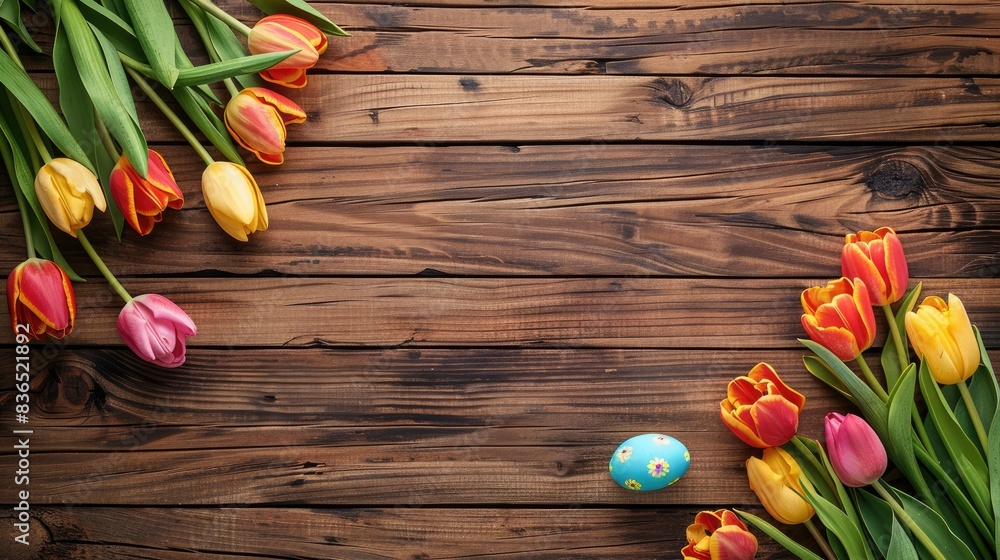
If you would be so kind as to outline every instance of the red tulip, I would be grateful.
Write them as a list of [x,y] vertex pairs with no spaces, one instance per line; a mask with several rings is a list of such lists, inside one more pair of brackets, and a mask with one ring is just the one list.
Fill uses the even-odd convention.
[[298,50],[299,52],[278,63],[267,70],[260,72],[261,77],[270,82],[294,88],[300,88],[306,85],[306,71],[316,64],[320,55],[326,51],[328,44],[326,35],[315,26],[303,19],[284,14],[279,14],[261,18],[248,35],[248,49],[253,54],[260,54]]
[[[9,274],[7,285],[8,306],[14,333],[23,333],[39,341],[47,335],[53,338],[62,338],[70,333],[74,327],[76,312],[75,292],[67,274],[54,262],[37,258],[30,258],[19,265]],[[26,334],[17,325],[28,325],[29,330]]]
[[849,278],[859,278],[866,284],[872,305],[880,306],[893,303],[904,297],[909,278],[908,269],[902,246],[893,229],[883,226],[873,232],[861,231],[857,234],[847,234],[841,257],[842,276]]
[[718,510],[714,512],[704,510],[696,515],[694,523],[688,526],[686,533],[688,545],[681,550],[685,560],[752,560],[755,556],[758,544],[753,534],[749,532],[745,524],[730,510]]
[[864,419],[853,414],[843,415],[832,411],[825,418],[825,435],[830,461],[839,479],[846,485],[852,487],[862,487],[871,484],[882,476],[887,467],[887,456],[885,448],[876,433]]
[[801,318],[802,325],[809,337],[829,350],[843,361],[853,360],[873,344],[875,336],[875,319],[868,292],[865,283],[859,279],[852,281],[845,277],[831,282],[824,286],[811,287],[801,293],[801,302],[804,312]]
[[773,368],[765,363],[759,363],[745,376],[739,377],[728,384],[727,398],[720,402],[720,412],[723,423],[743,441],[749,445],[760,448],[779,446],[790,441],[797,431],[799,415],[805,404],[805,397],[783,383]]
[[262,162],[276,165],[282,163],[286,137],[286,125],[305,122],[306,113],[295,103],[286,97],[265,88],[245,88],[231,99],[227,105],[224,114],[225,124],[231,136],[243,147],[253,152]]
[[183,310],[164,296],[153,294],[144,294],[134,298],[125,305],[119,315],[116,327],[121,338],[131,350],[144,360],[168,368],[178,367],[184,363],[186,350],[186,338],[195,335],[197,330],[195,324]]
[[148,150],[148,173],[145,179],[133,168],[126,155],[122,155],[110,175],[110,186],[113,197],[128,223],[141,235],[147,235],[153,228],[154,224],[162,220],[162,214],[167,208],[179,209],[183,206],[184,198],[164,158],[153,150]]

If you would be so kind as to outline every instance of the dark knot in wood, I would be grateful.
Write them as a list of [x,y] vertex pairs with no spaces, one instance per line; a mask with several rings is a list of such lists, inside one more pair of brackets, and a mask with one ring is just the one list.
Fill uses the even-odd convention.
[[888,160],[881,164],[869,174],[866,183],[873,193],[884,199],[902,199],[915,194],[920,195],[927,187],[926,178],[917,166],[909,162],[900,160]]
[[85,368],[73,363],[62,363],[51,367],[41,380],[39,391],[39,408],[47,413],[54,414],[76,413],[87,408],[92,402],[99,408],[103,407],[105,398],[104,390],[95,383],[93,374]]
[[652,98],[655,103],[660,104],[664,104],[676,108],[681,108],[687,106],[690,102],[692,98],[692,92],[690,87],[683,81],[677,78],[666,79],[664,78],[658,78],[652,82],[651,86],[653,90]]

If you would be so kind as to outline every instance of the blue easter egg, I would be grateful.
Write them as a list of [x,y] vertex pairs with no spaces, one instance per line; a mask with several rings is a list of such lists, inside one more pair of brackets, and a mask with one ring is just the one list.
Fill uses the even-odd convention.
[[618,446],[611,458],[609,465],[610,476],[619,485],[629,490],[645,492],[663,489],[679,480],[686,472],[690,464],[690,455],[686,447],[678,440],[670,436],[659,434],[644,434],[630,438]]

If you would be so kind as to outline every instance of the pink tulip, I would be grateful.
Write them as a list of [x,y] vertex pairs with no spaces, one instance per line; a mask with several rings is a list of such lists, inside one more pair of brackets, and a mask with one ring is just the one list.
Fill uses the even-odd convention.
[[877,435],[868,423],[862,418],[852,414],[844,415],[832,411],[825,418],[825,435],[831,463],[839,479],[846,485],[852,487],[863,487],[871,484],[881,477],[887,467],[887,457],[885,448]]
[[129,348],[144,360],[168,368],[178,367],[185,362],[186,338],[195,335],[197,331],[195,324],[183,310],[167,298],[157,294],[144,294],[134,298],[125,305],[119,315],[117,322],[117,329],[120,336]]

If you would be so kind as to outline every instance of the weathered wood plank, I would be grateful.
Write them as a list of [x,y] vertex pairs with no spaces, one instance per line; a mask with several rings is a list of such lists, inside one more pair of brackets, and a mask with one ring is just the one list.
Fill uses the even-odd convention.
[[[824,413],[847,405],[803,370],[800,350],[770,351],[442,350],[332,351],[315,350],[193,351],[183,370],[162,370],[143,363],[125,351],[63,351],[42,370],[36,360],[32,407],[31,488],[35,504],[257,504],[266,503],[399,505],[412,506],[455,503],[636,504],[713,504],[752,503],[755,499],[746,485],[743,463],[752,452],[718,421],[718,406],[729,380],[748,371],[756,361],[767,360],[810,399],[802,418],[802,433],[819,437]],[[694,458],[689,474],[665,493],[632,493],[617,487],[607,476],[607,461],[619,442],[634,434],[668,432],[686,443]],[[14,441],[4,432],[2,454],[11,457]],[[0,403],[8,407],[13,397],[6,392]],[[0,352],[10,363],[11,351]]]
[[[356,278],[285,278],[212,279],[208,278],[128,279],[124,283],[133,294],[163,293],[182,306],[199,327],[196,346],[341,347],[374,346],[506,346],[650,348],[796,348],[796,338],[801,336],[799,296],[802,289],[827,280],[737,280],[616,278],[558,279]],[[78,324],[68,341],[75,345],[105,345],[121,343],[112,327],[122,304],[103,282],[91,282],[77,287]],[[1000,341],[1000,304],[996,297],[1000,278],[981,279],[929,279],[924,282],[924,294],[958,293],[985,334],[990,348]],[[3,344],[12,341],[10,332],[2,333]]]
[[[326,143],[339,145],[356,144],[513,143],[619,141],[870,141],[954,143],[1000,141],[1000,78],[842,78],[759,76],[751,77],[683,77],[507,75],[328,74],[311,77],[309,87],[289,94],[310,114],[309,125],[293,128],[292,141],[301,144]],[[150,142],[177,141],[182,139],[150,103],[142,103],[139,113]],[[37,81],[52,99],[56,95],[53,75],[36,74]]]
[[[203,166],[187,147],[162,147],[187,198],[185,211],[169,211],[152,235],[141,238],[129,229],[119,245],[105,216],[97,217],[88,234],[114,271],[124,275],[179,274],[201,271],[327,275],[411,275],[429,269],[451,274],[492,275],[829,276],[839,274],[839,250],[846,232],[892,224],[901,234],[913,275],[924,277],[995,277],[1000,269],[1000,200],[995,196],[1000,184],[995,165],[1000,149],[965,147],[730,146],[598,145],[482,147],[291,148],[282,167],[253,167],[268,204],[271,227],[243,245],[230,239],[215,224],[204,205],[199,186]],[[0,192],[0,264],[8,270],[24,259],[23,240],[12,194],[4,187]],[[82,270],[91,270],[77,243],[62,235],[64,249]]]
[[[358,509],[222,508],[218,509],[60,508],[45,507],[31,512],[39,516],[31,522],[32,546],[11,545],[8,538],[1,542],[0,553],[10,560],[49,558],[143,558],[170,559],[250,557],[281,559],[402,560],[467,558],[476,555],[520,560],[535,559],[593,559],[612,558],[675,559],[685,544],[684,529],[695,513],[689,508],[635,509],[570,509],[428,508]],[[760,546],[757,558],[761,560],[784,558],[781,548],[759,533]],[[8,507],[0,516],[8,526],[12,514]],[[792,536],[809,538],[790,527]],[[760,515],[760,508],[747,509]]]

